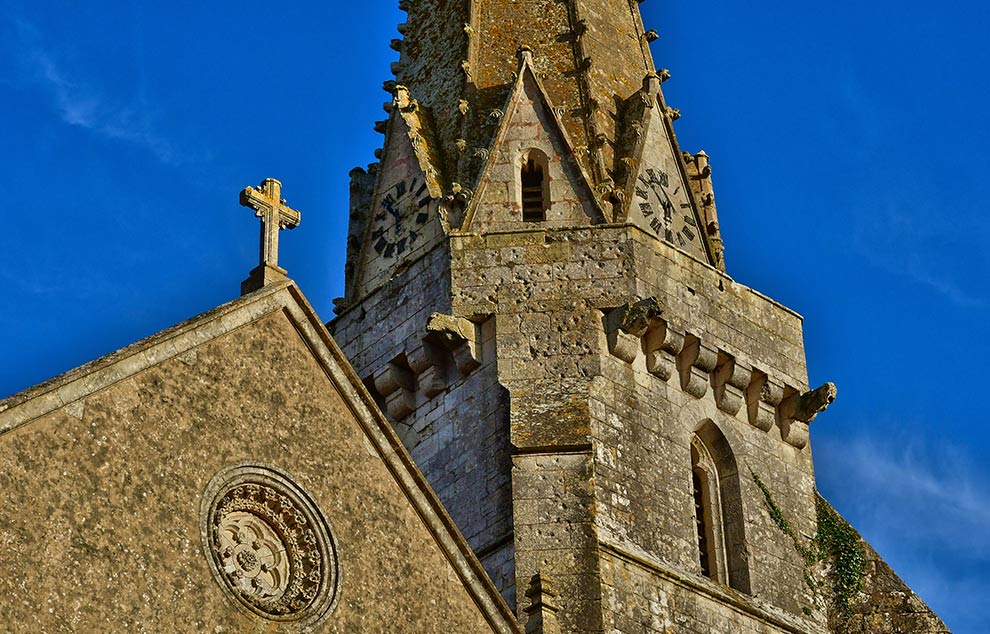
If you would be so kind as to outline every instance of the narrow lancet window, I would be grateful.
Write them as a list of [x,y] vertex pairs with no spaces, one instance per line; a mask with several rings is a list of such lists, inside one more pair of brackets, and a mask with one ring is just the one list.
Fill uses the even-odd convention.
[[720,551],[722,547],[722,532],[719,526],[717,530],[714,522],[721,519],[718,491],[717,470],[709,452],[696,437],[692,445],[692,476],[696,534],[698,543],[699,561],[702,574],[714,580],[724,580],[720,564],[725,561]]
[[546,220],[546,212],[549,207],[549,187],[547,169],[547,156],[540,151],[535,149],[529,151],[524,158],[521,171],[522,213],[523,222],[540,222]]
[[738,469],[731,449],[724,435],[711,421],[705,421],[691,439],[692,487],[694,518],[698,547],[698,561],[702,574],[711,579],[746,593],[751,592]]
[[712,570],[710,565],[709,548],[710,541],[708,537],[709,527],[710,522],[706,517],[706,510],[710,505],[710,500],[706,500],[703,494],[701,480],[697,472],[693,473],[694,498],[696,521],[696,526],[702,574],[708,577],[712,577]]

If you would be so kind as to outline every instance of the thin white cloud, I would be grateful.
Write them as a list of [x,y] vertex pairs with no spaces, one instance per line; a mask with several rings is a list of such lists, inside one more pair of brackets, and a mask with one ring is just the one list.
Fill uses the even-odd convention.
[[168,164],[186,163],[187,158],[169,139],[158,131],[153,124],[155,109],[142,97],[132,97],[121,105],[108,97],[98,85],[78,79],[83,73],[76,72],[68,73],[60,66],[56,52],[43,44],[43,37],[34,26],[22,19],[14,19],[17,38],[16,55],[31,81],[43,87],[50,96],[54,108],[64,123],[85,129],[105,138],[144,148],[162,162]]
[[[990,587],[984,571],[990,567],[990,544],[985,536],[990,520],[990,476],[967,448],[935,437],[925,439],[897,431],[898,426],[882,421],[872,421],[868,428],[874,431],[848,439],[817,438],[814,447],[818,484],[828,498],[919,596],[938,614],[949,619],[948,626],[955,632],[985,632],[990,625],[990,615],[970,609],[990,593]],[[917,430],[920,425],[908,424],[903,427]]]
[[[959,274],[951,269],[951,264],[957,262],[960,256],[965,254],[965,243],[980,244],[990,236],[990,229],[984,219],[970,219],[964,222],[946,222],[946,214],[924,202],[926,197],[918,195],[905,202],[892,200],[862,208],[853,238],[853,246],[859,254],[875,266],[897,275],[905,277],[939,294],[960,307],[973,308],[987,306],[988,298],[978,295],[961,283]],[[945,259],[947,250],[957,258],[951,261]],[[952,243],[958,243],[961,248],[954,250],[946,247]]]
[[990,525],[990,480],[966,450],[950,443],[914,438],[898,438],[896,432],[882,437],[861,436],[840,441],[821,440],[816,443],[815,450],[820,475],[830,478],[829,485],[856,492],[853,513],[866,520],[866,524],[858,527],[866,533],[895,534],[899,540],[936,547],[947,552],[965,553],[968,559],[978,558],[990,561],[990,543],[985,539],[986,527]]

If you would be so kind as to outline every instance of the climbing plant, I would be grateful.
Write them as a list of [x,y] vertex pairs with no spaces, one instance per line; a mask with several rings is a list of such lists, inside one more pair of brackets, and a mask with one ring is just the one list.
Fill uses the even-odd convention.
[[866,555],[857,533],[819,495],[816,500],[816,511],[817,529],[815,537],[809,540],[802,539],[793,528],[780,507],[775,501],[770,490],[757,474],[751,471],[754,482],[763,494],[765,506],[770,518],[780,531],[789,537],[804,563],[804,581],[812,592],[816,604],[821,602],[822,584],[816,581],[812,571],[819,562],[827,564],[827,585],[831,592],[828,598],[839,619],[845,619],[850,611],[850,601],[860,592],[866,571]]

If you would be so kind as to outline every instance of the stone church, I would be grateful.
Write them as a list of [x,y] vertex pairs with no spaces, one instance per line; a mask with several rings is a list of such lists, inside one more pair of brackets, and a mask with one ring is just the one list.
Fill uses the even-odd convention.
[[401,51],[385,119],[375,125],[386,136],[377,164],[352,170],[345,292],[326,324],[277,262],[279,231],[300,223],[274,178],[242,191],[241,201],[261,219],[261,257],[236,300],[0,402],[0,632],[346,632],[707,633],[948,632],[944,625],[816,491],[808,427],[836,396],[835,385],[808,385],[801,316],[727,275],[708,155],[681,151],[661,88],[670,73],[655,67],[636,1],[625,0],[401,0],[408,17],[392,47]]

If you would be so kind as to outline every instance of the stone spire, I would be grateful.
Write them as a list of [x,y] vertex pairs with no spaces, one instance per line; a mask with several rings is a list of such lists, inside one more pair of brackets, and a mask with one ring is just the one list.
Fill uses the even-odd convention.
[[517,51],[525,45],[533,50],[534,68],[574,144],[578,160],[598,186],[610,180],[615,169],[618,104],[640,89],[643,77],[654,69],[637,4],[624,0],[521,0],[509,3],[502,0],[455,0],[443,3],[429,0],[403,0],[399,6],[408,12],[408,22],[398,27],[405,39],[393,41],[393,47],[401,51],[400,61],[393,66],[398,84],[407,86],[412,97],[429,111],[435,122],[447,179],[472,188],[483,164],[483,150],[489,149],[518,69]]

